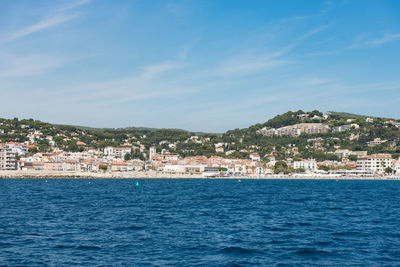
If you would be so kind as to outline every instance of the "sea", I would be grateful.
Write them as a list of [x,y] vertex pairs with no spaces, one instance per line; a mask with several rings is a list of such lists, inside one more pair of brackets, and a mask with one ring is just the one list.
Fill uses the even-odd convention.
[[178,179],[0,179],[0,266],[400,266],[400,181],[370,180],[293,180]]

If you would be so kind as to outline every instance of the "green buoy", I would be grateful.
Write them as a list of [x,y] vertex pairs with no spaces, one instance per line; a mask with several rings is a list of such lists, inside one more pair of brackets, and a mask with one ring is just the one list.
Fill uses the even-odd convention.
[[139,182],[136,182],[136,186],[138,187],[139,186]]

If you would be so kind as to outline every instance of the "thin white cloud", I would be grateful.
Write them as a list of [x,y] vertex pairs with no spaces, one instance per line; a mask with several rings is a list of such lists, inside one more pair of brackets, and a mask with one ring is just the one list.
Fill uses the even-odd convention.
[[308,83],[312,85],[320,85],[330,83],[333,81],[325,79],[318,78],[316,77],[317,78],[312,78],[308,80]]
[[[134,75],[117,79],[111,79],[99,82],[84,83],[72,88],[68,88],[52,93],[51,96],[63,97],[64,100],[72,97],[71,101],[78,102],[83,102],[92,101],[101,105],[112,105],[146,99],[153,99],[173,95],[187,94],[194,91],[192,87],[185,82],[178,72],[171,72],[174,70],[181,69],[184,65],[178,63],[168,62],[162,62],[162,63],[151,65],[141,68],[140,72]],[[166,72],[169,76],[165,76]]]
[[381,38],[375,39],[370,41],[369,43],[372,45],[376,46],[388,43],[389,42],[394,41],[398,39],[400,39],[400,33],[397,33],[393,34],[386,34]]
[[383,37],[373,39],[364,33],[364,34],[358,34],[352,44],[347,47],[346,47],[342,50],[350,50],[368,48],[374,48],[387,43],[400,39],[400,33],[387,34],[387,33],[382,36]]
[[327,28],[329,26],[327,25],[324,25],[317,27],[310,30],[303,34],[297,38],[291,43],[279,51],[273,56],[275,57],[279,57],[284,55],[288,53],[298,46],[301,42],[321,32]]
[[74,2],[73,2],[68,5],[65,6],[60,9],[60,11],[63,11],[72,9],[85,5],[89,4],[94,0],[79,0]]
[[357,35],[350,45],[336,49],[336,50],[327,51],[313,52],[306,55],[309,56],[327,56],[335,54],[346,51],[359,49],[374,48],[387,43],[400,39],[400,33],[397,33],[393,34],[386,34],[382,36],[384,37],[374,39],[368,38],[369,37],[365,34],[361,34]]
[[268,60],[258,59],[253,57],[251,58],[246,58],[239,60],[232,61],[224,63],[224,65],[220,67],[214,72],[216,75],[223,76],[248,75],[250,75],[261,71],[265,71],[277,67],[288,64],[288,61],[278,60]]
[[145,68],[142,68],[143,71],[141,75],[141,78],[147,79],[151,79],[169,71],[182,67],[183,65],[175,63],[168,62],[164,62],[162,63],[156,64],[144,67]]
[[285,65],[292,63],[292,60],[287,60],[279,59],[286,55],[298,46],[303,41],[325,30],[329,26],[323,25],[312,29],[306,32],[298,37],[289,44],[281,49],[273,53],[269,54],[258,54],[250,50],[243,53],[238,56],[233,57],[227,60],[221,64],[214,70],[214,75],[226,76],[249,75],[257,73],[263,71],[268,70]]
[[3,61],[0,65],[0,77],[5,78],[22,77],[39,75],[45,73],[62,65],[63,60],[57,57],[46,55],[28,55],[28,56],[12,58],[3,58]]
[[74,14],[70,15],[61,15],[43,20],[37,23],[24,28],[17,31],[9,35],[6,39],[6,41],[11,41],[27,36],[36,32],[50,28],[57,25],[71,20],[77,17],[79,15],[77,14]]

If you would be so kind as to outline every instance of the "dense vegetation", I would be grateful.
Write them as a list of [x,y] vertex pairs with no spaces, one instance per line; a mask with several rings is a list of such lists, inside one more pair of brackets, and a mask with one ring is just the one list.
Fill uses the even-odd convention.
[[[116,129],[100,129],[85,127],[52,124],[30,119],[19,120],[18,118],[10,119],[0,119],[0,142],[14,141],[19,142],[29,142],[37,147],[31,149],[32,153],[40,151],[51,151],[55,149],[74,152],[86,150],[90,148],[101,149],[107,146],[127,146],[133,149],[126,159],[137,158],[143,159],[151,146],[156,146],[157,150],[175,153],[185,156],[203,155],[208,157],[214,155],[230,158],[249,158],[250,153],[259,153],[264,161],[268,161],[268,156],[272,155],[278,160],[306,158],[314,158],[319,161],[328,160],[340,160],[333,152],[338,149],[347,149],[355,151],[366,150],[369,154],[378,153],[391,153],[396,159],[400,154],[400,130],[396,125],[397,121],[381,118],[376,118],[367,122],[366,117],[347,113],[339,113],[331,112],[328,117],[316,110],[309,112],[298,111],[285,112],[261,124],[252,125],[248,128],[231,130],[221,135],[209,133],[195,133],[177,129],[124,128]],[[347,131],[318,134],[302,134],[298,136],[264,136],[257,131],[264,127],[275,128],[301,123],[309,123],[316,122],[327,124],[330,128],[343,125],[356,124],[359,128],[353,127]],[[368,146],[368,143],[376,138],[380,138],[387,141],[375,146]],[[216,152],[216,144],[223,149]]]

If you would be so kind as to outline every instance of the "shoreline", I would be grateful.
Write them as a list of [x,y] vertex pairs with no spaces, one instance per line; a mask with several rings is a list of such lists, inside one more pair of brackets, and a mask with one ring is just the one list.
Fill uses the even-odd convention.
[[321,175],[274,175],[254,176],[232,177],[205,177],[201,174],[200,174],[153,172],[108,172],[104,173],[90,172],[68,172],[52,171],[54,172],[46,171],[35,172],[17,171],[0,171],[0,179],[235,179],[239,180],[243,179],[260,180],[277,180],[281,179],[290,180],[400,180],[400,176],[368,176],[364,177],[360,176],[343,176]]

